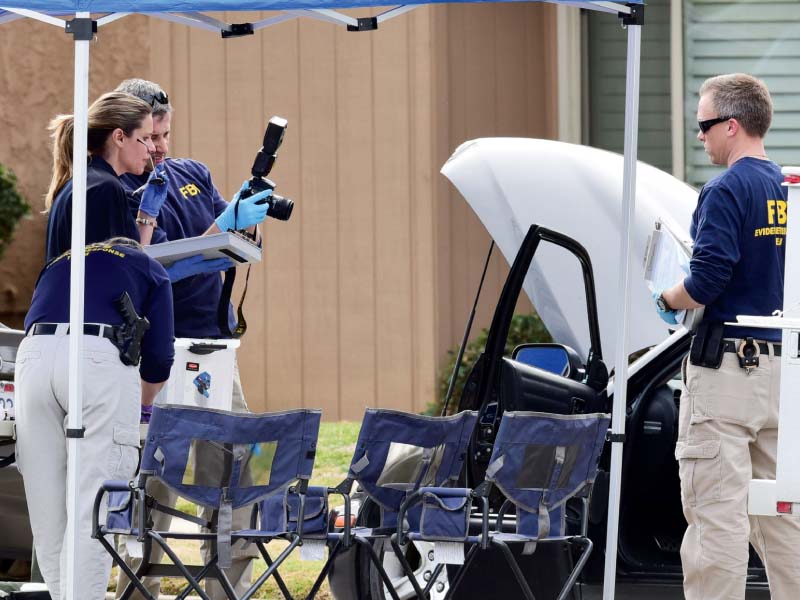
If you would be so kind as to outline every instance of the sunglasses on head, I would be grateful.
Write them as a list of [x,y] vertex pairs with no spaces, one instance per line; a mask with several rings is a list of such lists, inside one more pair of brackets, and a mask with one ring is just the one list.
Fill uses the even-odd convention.
[[718,124],[729,120],[735,117],[719,117],[702,121],[698,121],[698,125],[700,130],[703,134],[707,133],[712,127]]
[[168,95],[162,91],[157,94],[149,94],[143,97],[142,99],[149,104],[153,109],[157,102],[162,105],[167,105],[169,102]]

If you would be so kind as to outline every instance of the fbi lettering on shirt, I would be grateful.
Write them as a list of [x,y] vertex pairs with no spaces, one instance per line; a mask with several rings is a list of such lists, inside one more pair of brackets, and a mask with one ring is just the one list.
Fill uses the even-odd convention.
[[184,198],[194,197],[201,193],[200,187],[193,183],[189,183],[179,188],[179,190]]
[[778,247],[783,244],[787,229],[786,225],[787,221],[787,202],[784,200],[773,200],[771,199],[766,201],[766,210],[768,227],[757,228],[754,232],[754,237],[773,236],[775,239],[775,243]]

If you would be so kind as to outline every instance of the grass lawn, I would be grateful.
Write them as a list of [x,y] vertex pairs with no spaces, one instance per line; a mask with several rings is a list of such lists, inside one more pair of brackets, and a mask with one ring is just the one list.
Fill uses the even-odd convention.
[[[339,422],[341,423],[322,423],[311,484],[330,486],[338,484],[345,477],[354,449],[360,423]],[[279,570],[293,596],[302,598],[306,595],[323,565],[323,561],[302,561],[299,557],[299,550],[295,551]],[[199,564],[199,544],[191,542],[173,541],[172,546],[177,552],[182,561]],[[178,594],[183,587],[181,579],[164,579],[161,588],[162,594]],[[281,597],[278,589],[271,579],[260,590],[255,597],[260,599]],[[283,542],[273,542],[268,547],[269,554],[275,558],[287,544]],[[266,565],[262,559],[257,559],[254,566],[254,578],[264,572]],[[179,509],[193,514],[195,510],[192,504],[181,499],[178,504]],[[326,582],[317,597],[323,600],[332,598]],[[115,589],[117,568],[115,567],[110,590]],[[336,497],[332,497],[331,502],[336,503]]]

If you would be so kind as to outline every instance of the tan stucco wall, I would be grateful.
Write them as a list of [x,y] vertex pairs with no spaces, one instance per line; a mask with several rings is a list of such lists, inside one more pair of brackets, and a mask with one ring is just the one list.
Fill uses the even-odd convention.
[[[229,198],[248,173],[267,119],[275,113],[289,119],[289,128],[273,173],[279,192],[296,200],[295,214],[287,224],[268,219],[264,262],[252,269],[246,307],[249,328],[238,356],[251,409],[323,406],[327,419],[358,419],[366,405],[420,410],[434,397],[437,366],[460,338],[489,241],[482,227],[438,170],[459,143],[475,137],[500,135],[550,137],[555,134],[554,9],[546,4],[515,4],[424,7],[382,25],[378,32],[355,34],[329,24],[303,19],[283,23],[246,38],[223,41],[215,34],[144,17],[126,18],[101,30],[98,43],[92,45],[92,98],[127,76],[142,76],[161,82],[176,107],[173,123],[173,156],[190,156],[207,163],[222,194]],[[37,212],[49,178],[49,150],[45,127],[50,116],[71,106],[72,54],[68,38],[55,28],[28,23],[5,26],[0,52],[6,84],[0,91],[0,116],[11,141],[0,148],[0,160],[15,168]],[[42,258],[44,218],[38,215],[21,228],[12,252],[0,264],[0,310],[25,311]],[[495,257],[475,327],[486,325],[508,267]],[[231,21],[258,20],[269,13],[224,14]],[[17,295],[3,291],[12,281]]]

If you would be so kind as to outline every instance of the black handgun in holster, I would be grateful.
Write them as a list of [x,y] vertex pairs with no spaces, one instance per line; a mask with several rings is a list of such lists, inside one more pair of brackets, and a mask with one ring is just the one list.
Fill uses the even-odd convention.
[[693,338],[690,351],[689,360],[692,365],[716,369],[720,368],[724,349],[724,324],[720,323],[715,323],[701,322]]
[[128,293],[125,292],[114,302],[123,319],[123,324],[115,330],[115,344],[119,351],[120,358],[123,364],[130,366],[138,366],[141,356],[141,342],[145,333],[150,327],[148,318],[139,316]]

